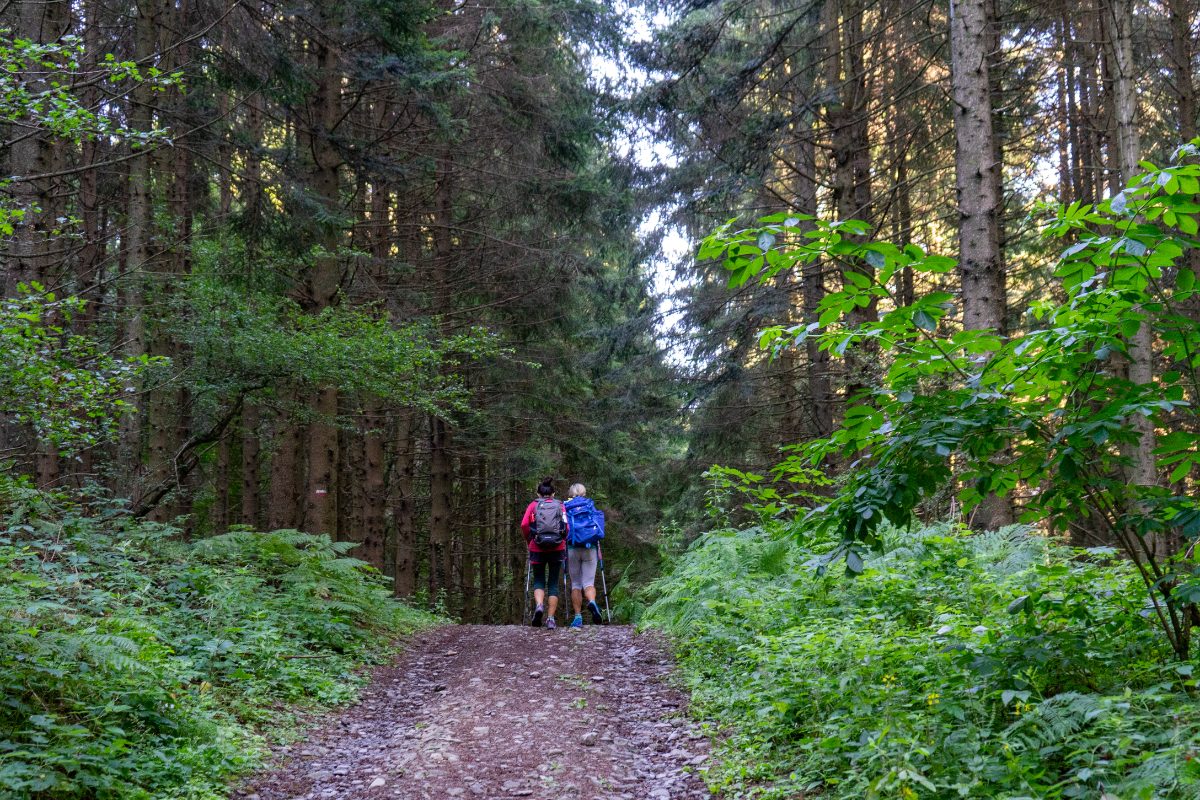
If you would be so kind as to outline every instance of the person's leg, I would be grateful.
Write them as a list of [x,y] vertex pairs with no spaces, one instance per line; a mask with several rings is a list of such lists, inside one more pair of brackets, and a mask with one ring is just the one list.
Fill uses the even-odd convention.
[[532,561],[535,609],[532,622],[532,625],[536,627],[541,625],[544,612],[544,607],[546,591],[546,562]]
[[581,554],[587,552],[579,548],[568,548],[568,565],[571,587],[571,599],[574,615],[579,616],[582,610],[582,593],[580,588],[583,584],[582,561]]
[[595,602],[596,590],[594,585],[598,564],[598,550],[590,548],[586,551],[586,557],[581,563],[581,578],[580,583],[587,600],[587,606],[592,614],[593,622],[599,624],[602,620],[598,606]]
[[548,558],[546,582],[548,596],[547,609],[547,613],[549,617],[553,618],[557,609],[561,571],[561,561],[557,558],[552,556]]

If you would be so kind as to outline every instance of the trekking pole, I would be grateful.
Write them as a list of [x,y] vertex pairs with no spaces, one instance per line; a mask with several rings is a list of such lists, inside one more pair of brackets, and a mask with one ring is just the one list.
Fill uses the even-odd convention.
[[600,544],[597,541],[598,561],[598,565],[601,576],[605,605],[605,609],[608,623],[611,624],[611,612],[609,603],[602,551]]
[[524,603],[522,613],[522,624],[528,624],[530,621],[529,617],[530,609],[531,568],[531,560],[527,551],[527,569],[525,585]]
[[564,557],[561,563],[561,579],[563,590],[563,597],[559,604],[563,606],[565,625],[569,625],[573,615],[573,607],[571,604],[571,588],[569,578],[567,551],[564,549],[563,553]]

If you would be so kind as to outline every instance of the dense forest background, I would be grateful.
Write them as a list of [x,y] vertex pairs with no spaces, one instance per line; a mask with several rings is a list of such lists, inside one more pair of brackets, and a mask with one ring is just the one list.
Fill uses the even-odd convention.
[[258,734],[298,702],[344,702],[362,662],[386,657],[391,638],[439,620],[510,622],[521,618],[526,554],[516,523],[538,480],[583,481],[608,516],[607,561],[619,616],[671,632],[700,713],[724,727],[709,784],[733,797],[1200,797],[1195,631],[1200,622],[1200,503],[1195,496],[1200,447],[1200,149],[1196,87],[1198,0],[697,0],[609,4],[590,0],[296,0],[45,0],[0,4],[0,271],[0,568],[0,691],[16,699],[0,708],[0,797],[103,797],[222,796],[226,776],[252,766]]
[[[149,520],[185,519],[186,536],[200,537],[237,527],[295,528],[361,544],[354,553],[394,578],[397,596],[438,599],[467,620],[517,616],[524,562],[515,522],[541,475],[587,481],[613,508],[619,541],[647,543],[653,536],[657,491],[651,473],[673,426],[678,402],[650,328],[656,312],[640,262],[630,168],[610,154],[616,107],[591,80],[583,50],[618,48],[619,20],[603,4],[249,3],[49,3],[8,3],[3,21],[16,71],[5,86],[29,93],[30,109],[14,103],[6,126],[6,193],[26,211],[6,241],[5,293],[78,298],[84,303],[62,329],[99,343],[98,352],[146,362],[122,387],[129,406],[114,437],[78,438],[62,449],[8,411],[2,448],[10,464],[45,489],[103,488]],[[21,41],[58,47],[44,52],[11,49]]]
[[[858,311],[857,321],[878,317],[878,303],[904,305],[929,292],[948,291],[961,306],[960,325],[1014,333],[1030,325],[1029,308],[1062,290],[1054,271],[1063,246],[1043,238],[1036,207],[1041,201],[1092,204],[1119,192],[1138,170],[1139,159],[1161,162],[1196,135],[1196,7],[1187,1],[954,2],[963,29],[953,44],[949,3],[832,0],[794,3],[690,3],[670,5],[672,22],[652,44],[636,49],[635,59],[660,76],[640,97],[657,135],[674,144],[677,163],[659,168],[655,196],[694,241],[735,215],[741,223],[777,212],[867,222],[870,237],[953,256],[963,242],[959,270],[925,279],[903,269],[893,278],[892,296]],[[717,463],[762,471],[779,461],[778,447],[826,436],[837,427],[849,389],[878,382],[878,364],[833,358],[814,339],[771,360],[758,347],[758,335],[767,324],[816,322],[822,298],[842,285],[836,260],[815,261],[765,284],[749,283],[731,293],[721,259],[688,260],[680,265],[676,304],[684,316],[676,331],[692,346],[694,393],[689,416],[689,456],[698,470]],[[1011,508],[985,510],[996,521],[1011,519]],[[951,511],[949,493],[932,515]]]
[[[858,220],[846,241],[961,253],[954,269],[892,268],[878,252],[849,267],[861,283],[886,270],[889,281],[846,314],[855,326],[939,297],[941,328],[1022,334],[1042,301],[1071,293],[1058,265],[1060,243],[1043,236],[1046,202],[1087,210],[1119,193],[1147,163],[1177,160],[1176,148],[1196,135],[1195,12],[1187,3],[823,2],[693,3],[616,7],[584,2],[438,5],[422,3],[16,3],[7,5],[5,288],[12,320],[36,314],[37,338],[23,322],[9,329],[46,346],[14,350],[2,447],[11,469],[42,488],[126,498],[134,518],[181,522],[189,538],[237,529],[299,529],[358,544],[357,555],[394,579],[396,595],[438,601],[466,619],[515,618],[523,563],[513,518],[538,475],[588,481],[612,511],[620,562],[651,567],[659,524],[697,533],[706,502],[699,474],[715,463],[750,474],[769,473],[784,451],[832,435],[859,398],[879,388],[891,356],[874,341],[836,355],[815,336],[772,354],[758,346],[764,327],[820,327],[831,298],[848,285],[841,252],[781,271],[762,245],[761,282],[711,248],[678,260],[670,277],[660,248],[765,216],[816,242],[821,220]],[[1154,423],[1141,417],[1138,441],[1121,443],[1122,472],[1136,485],[1188,486],[1190,460],[1156,461]],[[1143,388],[1176,371],[1178,356],[1145,324],[1130,332],[1125,377]],[[1024,475],[967,509],[978,529],[1015,521],[1037,484]],[[932,520],[961,511],[954,480],[922,495],[919,513]],[[1111,543],[1092,513],[1064,521],[1078,545]],[[1194,417],[1176,405],[1158,423],[1190,436]],[[1173,206],[1179,236],[1191,235],[1190,206]],[[820,464],[836,478],[845,460],[829,457]],[[1190,321],[1196,304],[1184,297],[1177,311]]]

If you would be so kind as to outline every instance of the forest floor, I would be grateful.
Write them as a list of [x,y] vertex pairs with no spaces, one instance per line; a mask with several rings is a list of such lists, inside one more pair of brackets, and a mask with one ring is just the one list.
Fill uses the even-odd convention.
[[710,797],[700,776],[708,757],[708,740],[686,716],[686,697],[668,682],[673,665],[661,640],[624,626],[587,626],[581,630],[532,628],[520,626],[448,626],[416,636],[395,663],[377,670],[357,705],[316,722],[304,740],[277,748],[273,766],[232,793],[242,800],[336,800],[399,798],[422,800],[526,798],[541,800],[688,800]]

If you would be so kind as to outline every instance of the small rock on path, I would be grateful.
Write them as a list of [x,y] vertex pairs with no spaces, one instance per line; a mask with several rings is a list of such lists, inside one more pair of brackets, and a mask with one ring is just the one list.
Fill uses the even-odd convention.
[[623,626],[588,626],[581,630],[550,630],[513,626],[448,626],[416,637],[396,663],[376,671],[359,704],[329,718],[304,741],[279,750],[276,766],[233,791],[232,797],[259,800],[418,800],[531,798],[535,800],[697,800],[710,797],[701,778],[708,755],[708,742],[686,718],[686,698],[666,682],[672,664],[660,640]]

